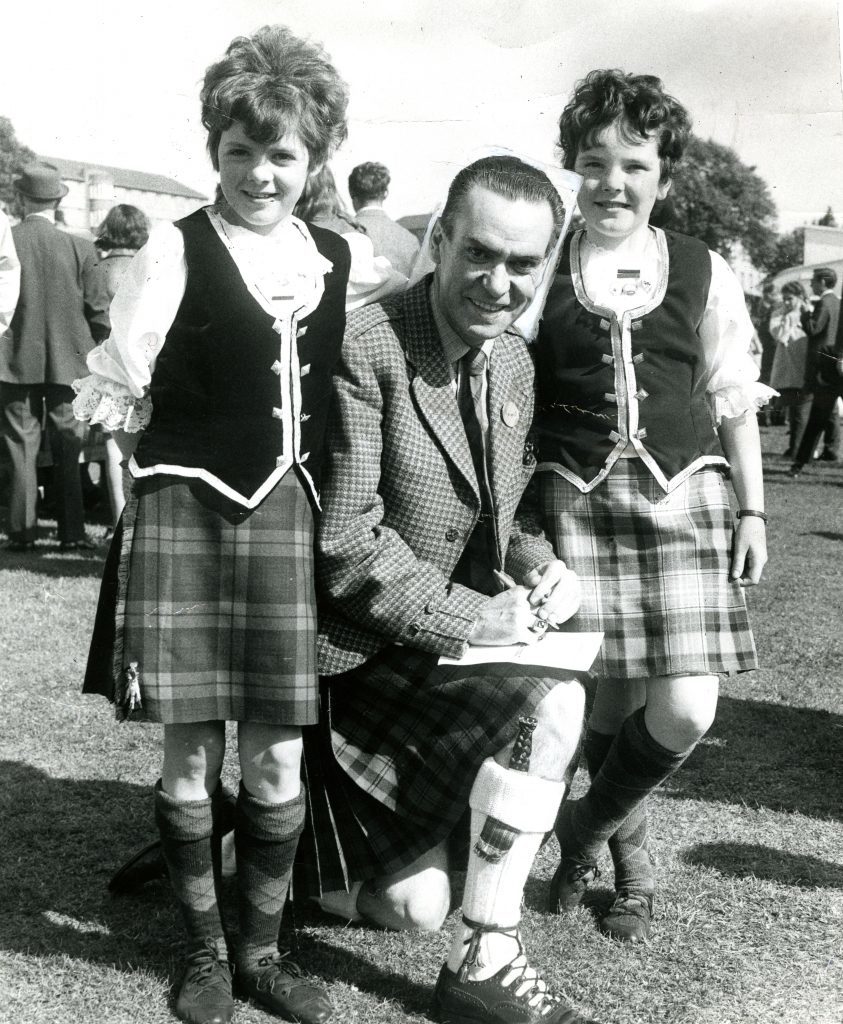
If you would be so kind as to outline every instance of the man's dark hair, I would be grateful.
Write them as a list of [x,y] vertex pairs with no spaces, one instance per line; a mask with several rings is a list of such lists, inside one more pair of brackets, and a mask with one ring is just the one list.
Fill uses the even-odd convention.
[[833,289],[837,282],[837,274],[831,267],[820,267],[813,270],[812,279],[820,281],[825,289]]
[[484,188],[498,195],[511,200],[524,200],[535,203],[548,202],[553,215],[554,229],[551,245],[555,243],[564,222],[565,210],[561,197],[547,175],[542,171],[514,156],[500,155],[482,158],[463,168],[452,181],[440,220],[443,229],[450,238],[456,217],[466,197],[475,187]]
[[373,201],[382,201],[386,196],[390,180],[390,175],[386,166],[377,162],[365,162],[353,168],[348,178],[348,189],[353,202],[362,204]]

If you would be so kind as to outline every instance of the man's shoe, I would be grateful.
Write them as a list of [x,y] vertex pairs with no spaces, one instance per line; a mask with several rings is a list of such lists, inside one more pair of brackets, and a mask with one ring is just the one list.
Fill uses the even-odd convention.
[[837,454],[831,450],[825,448],[820,455],[819,458],[820,461],[831,462],[838,462],[839,458]]
[[209,940],[205,945],[188,956],[187,964],[175,1005],[175,1012],[178,1017],[189,1024],[229,1024],[234,1014],[234,1003],[232,995],[232,978],[229,962],[220,958],[214,940]]
[[283,1019],[301,1024],[322,1024],[329,1019],[333,1010],[333,1005],[326,989],[318,982],[307,977],[299,966],[287,958],[285,954],[277,953],[261,958],[255,970],[237,972],[238,989]]
[[515,959],[490,978],[480,981],[462,980],[445,965],[441,969],[434,993],[432,1011],[434,1019],[445,1024],[532,1024],[588,1024],[575,1008],[549,989],[535,971],[529,967],[523,950]]
[[788,472],[788,476],[791,478],[796,478],[800,476],[802,472],[803,468],[803,464],[799,463],[794,463]]
[[11,540],[4,546],[4,550],[13,553],[32,553],[35,549],[35,541],[29,541]]
[[627,890],[620,890],[612,906],[599,922],[599,929],[606,936],[628,943],[643,943],[648,942],[653,911],[653,898],[651,894],[631,892]]
[[550,885],[548,907],[549,912],[557,914],[573,911],[580,904],[589,885],[600,877],[600,871],[595,864],[584,864],[568,858],[563,858],[552,879]]
[[111,878],[108,883],[108,890],[115,895],[124,895],[136,891],[150,881],[167,877],[168,871],[164,860],[160,841],[154,841],[146,846],[120,867]]
[[85,537],[77,540],[59,542],[60,551],[64,552],[73,551],[91,551],[96,550],[97,545]]

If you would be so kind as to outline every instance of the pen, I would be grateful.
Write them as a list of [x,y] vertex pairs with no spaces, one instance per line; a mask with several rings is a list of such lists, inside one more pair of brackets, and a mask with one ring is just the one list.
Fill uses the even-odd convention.
[[[512,589],[518,586],[517,582],[510,575],[503,571],[495,569],[493,573],[498,583],[506,589]],[[552,623],[548,620],[540,620],[546,623],[546,632],[556,632],[560,631],[559,625]]]

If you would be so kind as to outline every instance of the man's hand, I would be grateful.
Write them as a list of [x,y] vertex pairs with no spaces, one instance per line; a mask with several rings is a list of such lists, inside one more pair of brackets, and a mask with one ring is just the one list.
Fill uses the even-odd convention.
[[520,643],[525,644],[535,643],[544,632],[543,628],[537,632],[530,627],[535,627],[537,620],[535,612],[528,599],[530,592],[526,587],[519,586],[505,591],[489,599],[480,614],[468,639],[469,644],[473,646],[500,646]]
[[764,521],[757,517],[744,517],[738,521],[734,537],[729,576],[732,581],[736,581],[742,586],[753,586],[759,583],[763,568],[767,560],[766,533]]
[[578,610],[581,600],[580,584],[577,575],[560,560],[551,560],[537,567],[525,576],[524,583],[530,589],[529,602],[537,616],[551,625],[558,625],[570,619]]

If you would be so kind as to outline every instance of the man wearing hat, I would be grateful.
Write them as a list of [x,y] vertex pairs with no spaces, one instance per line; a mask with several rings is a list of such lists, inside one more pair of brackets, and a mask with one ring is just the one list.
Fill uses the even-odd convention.
[[95,271],[97,256],[92,242],[56,229],[55,211],[67,190],[54,166],[33,163],[13,183],[22,203],[24,219],[11,229],[20,264],[20,296],[11,324],[11,331],[0,346],[0,428],[12,469],[9,503],[9,550],[32,551],[36,535],[37,465],[43,408],[46,404],[48,430],[55,474],[59,542],[64,551],[92,546],[85,536],[82,496],[78,464],[86,429],[72,413],[72,380],[86,374],[87,351],[109,335],[108,298]]

